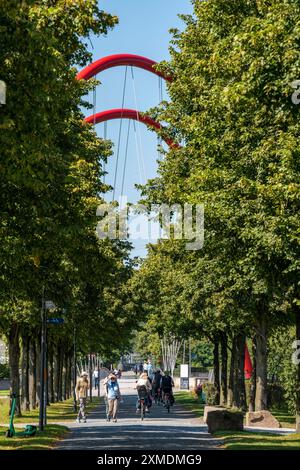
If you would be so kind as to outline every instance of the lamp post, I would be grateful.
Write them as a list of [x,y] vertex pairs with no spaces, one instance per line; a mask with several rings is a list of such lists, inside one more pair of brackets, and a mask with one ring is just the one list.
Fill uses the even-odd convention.
[[43,431],[44,427],[47,423],[47,411],[48,383],[47,364],[48,360],[47,353],[47,310],[50,310],[56,308],[55,304],[51,301],[45,299],[45,287],[43,287],[42,292],[41,324],[41,348],[40,375],[40,397],[39,420],[39,430]]
[[42,295],[41,321],[41,343],[40,366],[40,397],[39,420],[39,431],[43,431],[45,423],[45,378],[46,380],[45,373],[45,367],[46,359],[45,355],[46,341],[46,316],[45,299],[45,295],[44,288],[43,286]]

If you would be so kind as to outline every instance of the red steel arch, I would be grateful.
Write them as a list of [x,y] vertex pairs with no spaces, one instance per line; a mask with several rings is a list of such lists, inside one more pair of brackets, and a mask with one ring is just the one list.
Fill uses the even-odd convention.
[[[141,113],[138,111],[130,109],[125,109],[122,108],[118,109],[113,109],[100,112],[85,118],[85,122],[92,124],[97,124],[106,121],[116,119],[130,119],[138,121],[143,123],[151,128],[158,130],[163,130],[163,126],[158,122],[146,115]],[[175,144],[170,138],[162,136],[162,137],[169,146],[174,148],[178,148],[178,144]]]
[[[154,67],[158,63],[143,56],[131,54],[117,54],[104,57],[90,64],[78,73],[76,77],[78,80],[83,79],[87,80],[99,73],[107,69],[120,66],[134,66],[145,70],[165,79],[170,82],[172,78],[158,71]],[[162,126],[156,121],[146,115],[142,115],[139,111],[127,109],[110,109],[85,118],[85,121],[89,123],[94,124],[113,119],[125,118],[139,121],[156,130],[161,130]],[[170,147],[180,147],[167,137],[163,138]]]
[[117,54],[104,57],[92,63],[87,66],[77,74],[77,80],[83,79],[87,80],[99,73],[105,70],[113,67],[124,66],[134,66],[155,74],[163,78],[168,81],[172,81],[171,77],[161,73],[154,68],[157,62],[142,56],[131,54]]

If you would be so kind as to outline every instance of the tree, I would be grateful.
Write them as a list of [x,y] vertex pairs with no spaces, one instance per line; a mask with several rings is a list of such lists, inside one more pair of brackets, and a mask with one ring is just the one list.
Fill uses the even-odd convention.
[[[169,123],[174,136],[183,143],[182,148],[170,150],[160,164],[159,176],[148,184],[143,193],[150,202],[205,204],[205,248],[199,255],[199,265],[207,266],[205,276],[212,277],[208,272],[209,266],[219,271],[219,280],[210,288],[209,303],[219,306],[230,320],[226,328],[227,333],[240,322],[242,335],[248,327],[256,335],[256,410],[266,408],[267,356],[266,346],[268,330],[274,324],[296,319],[298,339],[300,330],[299,299],[297,270],[299,255],[297,230],[299,226],[298,147],[299,126],[298,109],[292,104],[290,83],[294,80],[299,68],[299,26],[300,4],[292,0],[283,2],[264,0],[256,1],[240,0],[233,2],[214,0],[207,2],[194,0],[194,15],[183,17],[186,27],[184,31],[173,30],[170,62],[161,64],[159,68],[175,78],[169,86],[171,101],[156,111],[160,119]],[[297,425],[299,430],[300,396],[297,384]]]
[[[81,107],[87,105],[83,96],[94,86],[93,82],[77,81],[75,66],[83,67],[91,57],[84,40],[91,34],[105,34],[118,20],[99,9],[95,0],[69,1],[20,1],[0,2],[0,75],[8,85],[6,106],[0,109],[1,188],[0,257],[1,274],[0,281],[0,327],[9,339],[11,375],[13,391],[19,394],[20,340],[22,336],[22,361],[26,382],[29,374],[28,361],[34,357],[34,365],[30,368],[37,371],[34,388],[38,388],[39,335],[42,292],[62,309],[68,303],[68,318],[61,333],[51,334],[48,339],[57,353],[59,390],[57,396],[62,397],[62,370],[67,375],[68,366],[66,362],[73,336],[73,323],[84,307],[87,317],[95,306],[100,310],[99,299],[105,287],[111,286],[114,278],[112,271],[118,272],[126,253],[111,243],[100,243],[95,234],[97,205],[103,202],[100,195],[109,188],[101,183],[102,163],[110,154],[110,145],[97,137],[92,128],[84,123]],[[82,338],[87,334],[82,327]],[[107,273],[111,278],[107,283]],[[64,379],[66,389],[68,381]]]

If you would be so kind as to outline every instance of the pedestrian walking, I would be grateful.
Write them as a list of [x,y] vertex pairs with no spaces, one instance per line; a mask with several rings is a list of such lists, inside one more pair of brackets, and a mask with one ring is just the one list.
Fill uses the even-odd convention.
[[113,418],[113,422],[117,422],[117,414],[119,405],[119,401],[121,397],[120,389],[119,386],[116,375],[114,374],[110,374],[103,382],[103,383],[106,387],[106,392],[108,408],[107,413],[107,419],[108,423]]
[[76,385],[76,398],[79,403],[79,409],[77,417],[76,422],[80,424],[81,420],[85,423],[86,421],[85,409],[86,405],[86,399],[89,388],[88,372],[82,372],[80,377],[78,379]]
[[144,364],[144,372],[147,372],[149,380],[152,381],[153,377],[153,367],[151,359],[149,358]]
[[98,387],[99,382],[99,378],[98,376],[99,374],[98,369],[95,369],[93,373],[94,384],[94,388],[97,389]]

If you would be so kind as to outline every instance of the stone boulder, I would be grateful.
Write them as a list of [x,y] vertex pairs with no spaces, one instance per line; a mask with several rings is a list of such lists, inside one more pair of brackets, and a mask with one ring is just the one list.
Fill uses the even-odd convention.
[[249,411],[246,415],[246,426],[253,427],[271,428],[275,428],[277,429],[281,427],[280,423],[278,421],[269,411],[265,410],[262,411],[250,412]]
[[214,433],[218,431],[243,431],[243,425],[244,413],[240,411],[233,411],[225,408],[219,407],[214,407],[208,406],[204,413],[204,422],[207,424],[209,433]]
[[207,417],[207,413],[211,411],[220,410],[226,410],[226,408],[221,406],[215,405],[217,406],[206,405],[204,408],[203,422],[206,424]]

